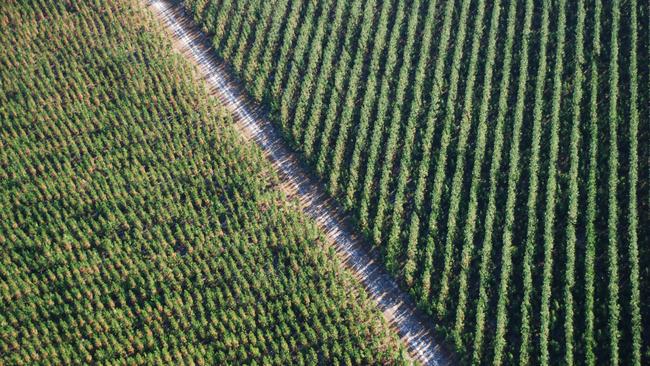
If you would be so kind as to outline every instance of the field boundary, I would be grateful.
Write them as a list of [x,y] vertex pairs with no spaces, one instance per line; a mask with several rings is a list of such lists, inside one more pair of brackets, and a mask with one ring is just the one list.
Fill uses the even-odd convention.
[[319,182],[300,162],[299,156],[288,148],[281,135],[266,117],[264,109],[248,97],[225,63],[218,59],[209,45],[209,41],[180,6],[169,0],[143,0],[174,38],[174,47],[185,57],[197,65],[202,79],[206,81],[212,94],[231,112],[237,129],[245,139],[259,145],[280,176],[283,190],[298,201],[302,210],[315,221],[346,266],[363,285],[369,296],[378,307],[393,329],[397,331],[411,358],[424,365],[447,365],[455,363],[452,356],[433,333],[433,322],[420,311],[407,293],[401,289],[392,277],[384,268],[377,250],[356,234],[348,218],[340,206],[330,198]]

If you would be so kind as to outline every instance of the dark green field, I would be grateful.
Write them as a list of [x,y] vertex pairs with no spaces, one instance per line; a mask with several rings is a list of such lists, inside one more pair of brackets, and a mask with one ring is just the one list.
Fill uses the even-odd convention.
[[230,64],[252,96],[265,105],[290,144],[300,153],[332,194],[348,210],[367,239],[382,250],[385,264],[435,319],[438,329],[470,364],[615,364],[638,365],[650,363],[650,315],[650,109],[648,1],[484,0],[184,0],[184,6],[213,41],[216,53]]

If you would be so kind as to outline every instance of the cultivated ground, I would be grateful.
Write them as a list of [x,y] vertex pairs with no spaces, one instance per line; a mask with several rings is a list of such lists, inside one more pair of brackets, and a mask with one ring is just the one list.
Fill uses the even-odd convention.
[[420,312],[407,294],[401,290],[379,261],[379,253],[356,235],[342,209],[328,197],[320,183],[303,168],[297,155],[289,150],[278,133],[265,116],[264,110],[246,96],[225,65],[215,57],[208,46],[209,42],[179,6],[163,0],[151,0],[148,5],[175,38],[175,46],[185,56],[198,65],[198,69],[214,95],[232,112],[238,128],[247,141],[253,141],[261,147],[278,172],[283,182],[282,188],[299,201],[303,210],[316,221],[345,263],[363,284],[386,318],[397,330],[413,358],[424,365],[445,365],[453,362],[450,355],[432,333],[433,323]]

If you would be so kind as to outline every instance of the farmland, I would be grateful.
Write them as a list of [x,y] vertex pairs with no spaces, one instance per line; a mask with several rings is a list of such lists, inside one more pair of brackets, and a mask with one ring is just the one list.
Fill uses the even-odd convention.
[[215,52],[229,64],[253,98],[266,106],[287,141],[321,179],[331,195],[344,206],[368,241],[381,250],[385,265],[435,321],[436,326],[468,364],[646,364],[650,356],[650,329],[642,327],[650,317],[650,201],[649,54],[648,3],[635,1],[553,1],[415,0],[401,1],[343,0],[184,0],[183,5],[212,40]]
[[196,79],[194,68],[176,52],[142,2],[131,0],[103,0],[80,2],[34,0],[24,2],[0,1],[0,202],[0,364],[323,364],[404,364],[404,349],[356,279],[342,267],[336,255],[324,243],[323,234],[278,187],[280,180],[254,144],[243,144],[227,115]]

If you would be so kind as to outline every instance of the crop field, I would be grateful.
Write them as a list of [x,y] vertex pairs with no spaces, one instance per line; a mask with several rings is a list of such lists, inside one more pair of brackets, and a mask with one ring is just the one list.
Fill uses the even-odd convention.
[[211,38],[216,53],[229,64],[251,96],[264,105],[288,141],[354,219],[359,230],[381,251],[385,265],[433,318],[435,326],[468,364],[612,364],[638,365],[650,363],[650,187],[650,96],[649,5],[647,1],[487,0],[183,0],[184,7]]
[[0,1],[0,286],[0,365],[143,364],[265,364],[403,364],[405,353],[396,336],[355,278],[342,267],[336,255],[324,245],[323,235],[277,187],[279,179],[256,146],[242,143],[225,113],[194,78],[194,68],[178,54],[142,2],[133,0],[57,1],[36,0],[30,1]]

